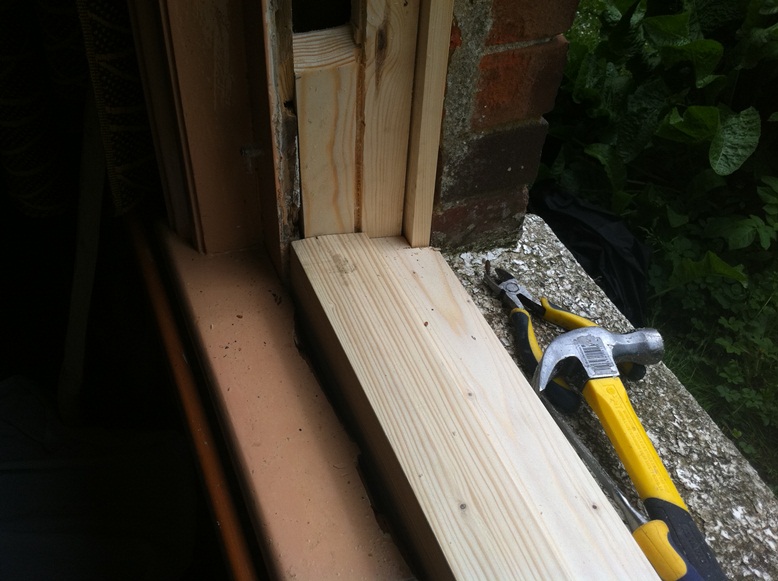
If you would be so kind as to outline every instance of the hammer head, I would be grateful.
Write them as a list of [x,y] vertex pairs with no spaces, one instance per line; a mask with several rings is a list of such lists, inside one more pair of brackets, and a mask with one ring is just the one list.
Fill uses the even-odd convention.
[[532,384],[536,391],[543,391],[548,383],[557,377],[562,376],[574,385],[581,386],[588,380],[603,377],[614,377],[619,375],[617,364],[624,362],[629,362],[647,365],[659,362],[663,354],[663,341],[658,331],[654,329],[641,329],[627,334],[616,334],[599,327],[586,327],[567,332],[554,339],[545,351],[533,377]]

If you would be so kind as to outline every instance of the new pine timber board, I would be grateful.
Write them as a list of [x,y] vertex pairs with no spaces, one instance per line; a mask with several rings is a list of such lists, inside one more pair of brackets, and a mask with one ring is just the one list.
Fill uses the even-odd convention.
[[364,107],[361,189],[361,231],[372,237],[397,236],[402,233],[402,227],[411,109],[413,90],[419,0],[390,1],[380,0],[368,0],[363,12],[365,32],[362,50]]
[[453,0],[421,0],[419,11],[419,27],[408,153],[404,211],[403,216],[403,234],[412,247],[429,246],[430,240],[437,166],[449,54],[450,37],[453,14]]
[[656,579],[654,573],[624,526],[500,343],[440,255],[432,249],[410,249],[402,239],[371,240],[363,234],[313,237],[293,243],[291,274],[293,287],[306,325],[338,381],[338,386],[397,509],[427,577],[434,579]]
[[303,232],[306,237],[324,234],[347,233],[355,231],[357,163],[356,157],[358,69],[351,25],[345,25],[337,28],[294,34],[293,39],[296,103],[298,117],[300,180],[302,192]]

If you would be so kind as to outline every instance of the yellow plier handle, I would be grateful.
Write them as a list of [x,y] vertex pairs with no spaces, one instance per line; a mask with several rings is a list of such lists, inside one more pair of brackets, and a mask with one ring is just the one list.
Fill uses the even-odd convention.
[[552,303],[547,298],[543,297],[540,300],[540,304],[543,308],[542,317],[553,324],[564,329],[569,330],[580,328],[596,326],[596,324],[588,319],[570,312]]

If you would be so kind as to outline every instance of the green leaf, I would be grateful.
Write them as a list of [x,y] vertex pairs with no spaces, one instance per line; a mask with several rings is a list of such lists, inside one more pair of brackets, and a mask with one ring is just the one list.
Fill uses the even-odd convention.
[[573,94],[573,100],[578,103],[589,101],[599,104],[600,96],[600,89],[606,77],[607,63],[604,59],[598,59],[594,54],[590,53],[582,60],[574,83]]
[[734,343],[728,338],[719,337],[715,339],[715,343],[723,347],[727,353],[732,354],[739,354],[744,353],[745,349],[742,345],[738,343]]
[[757,193],[764,203],[763,209],[768,218],[768,223],[774,224],[775,220],[778,215],[778,177],[768,176],[762,176],[761,180],[765,185],[757,187]]
[[618,21],[614,21],[612,26],[608,29],[605,35],[606,40],[604,44],[613,55],[617,58],[627,58],[639,49],[642,39],[638,30],[633,25],[633,19],[637,10],[641,3],[641,0],[609,0],[609,3],[615,3],[620,4],[617,11],[620,15]]
[[762,183],[766,186],[759,186],[757,189],[762,200],[766,202],[778,202],[778,177],[774,176],[761,176]]
[[774,176],[762,176],[761,181],[769,187],[772,191],[778,194],[778,177]]
[[774,227],[767,224],[760,218],[756,216],[752,217],[759,222],[755,222],[756,231],[759,238],[761,248],[764,250],[768,250],[771,246],[772,242],[776,240],[777,233]]
[[705,89],[703,96],[704,102],[715,103],[721,101],[720,94],[726,89],[729,82],[727,75],[715,74],[696,81],[697,88]]
[[742,9],[738,5],[739,3],[732,0],[690,0],[693,10],[702,32],[706,36],[710,33],[715,31],[727,24],[739,24],[743,19]]
[[730,250],[740,250],[749,247],[758,238],[760,246],[764,250],[768,250],[773,240],[776,240],[776,232],[774,228],[766,223],[763,219],[755,215],[751,215],[748,217],[741,217],[735,220],[731,220],[723,226],[722,233],[726,238]]
[[726,232],[727,242],[730,250],[736,250],[745,248],[751,245],[756,237],[756,230],[752,221],[750,218],[744,218],[730,224]]
[[634,0],[612,0],[613,4],[618,11],[625,16],[631,16],[632,12],[637,8],[638,1]]
[[627,112],[617,127],[616,146],[624,162],[628,163],[637,157],[647,147],[660,123],[662,116],[668,107],[668,102],[671,92],[665,83],[659,78],[654,78],[640,84],[635,91],[627,100]]
[[688,11],[678,14],[649,17],[644,19],[642,23],[643,29],[647,38],[657,47],[678,46],[688,43],[690,40],[689,15]]
[[744,68],[748,69],[753,68],[762,61],[769,61],[778,58],[778,23],[768,28],[762,28],[757,26],[753,28],[749,28],[744,25],[744,35],[735,47],[734,51],[737,56],[739,63],[738,68]]
[[588,145],[585,149],[585,153],[600,161],[611,183],[612,188],[614,192],[622,190],[626,182],[627,173],[626,168],[621,158],[612,146],[600,143]]
[[729,215],[725,216],[718,215],[703,221],[702,236],[708,239],[715,239],[720,238],[726,240],[733,225],[737,220],[744,219],[742,216],[733,216]]
[[624,190],[613,191],[611,198],[611,211],[616,214],[623,216],[632,204],[635,197],[634,195]]
[[580,6],[571,28],[565,35],[570,43],[570,48],[576,46],[580,46],[592,52],[600,41],[600,34],[601,22],[599,16],[599,11],[590,4]]
[[728,279],[734,280],[745,286],[747,282],[747,278],[742,271],[742,266],[734,267],[728,264],[711,251],[707,251],[703,258],[697,261],[689,259],[681,259],[674,269],[671,277],[677,286],[702,279],[708,276],[719,276]]
[[739,113],[735,114],[724,113],[709,150],[709,161],[712,168],[718,175],[730,175],[739,168],[755,150],[758,144],[761,132],[760,116],[754,107],[750,107]]
[[725,179],[717,174],[711,169],[708,167],[694,176],[689,185],[689,188],[693,197],[700,197],[705,196],[717,188],[725,187],[727,183]]
[[763,206],[763,210],[770,224],[774,225],[778,219],[778,198],[773,194],[767,194],[767,189],[761,187],[757,190],[759,195],[765,203]]
[[599,88],[599,94],[601,106],[608,118],[617,123],[624,111],[627,98],[633,91],[632,75],[627,72],[620,70],[612,63],[608,63],[605,70],[605,77],[602,84]]
[[774,0],[764,0],[761,5],[759,9],[759,14],[764,15],[769,15],[778,14],[778,3]]
[[664,66],[668,68],[680,62],[691,62],[695,72],[695,84],[699,89],[713,81],[712,75],[719,63],[724,51],[723,46],[717,41],[706,39],[699,39],[680,45],[667,46],[660,49],[660,53],[662,57]]
[[669,140],[682,143],[698,143],[711,140],[717,132],[719,125],[719,111],[717,107],[707,106],[689,106],[681,117],[676,107],[667,115],[658,129],[655,135]]
[[741,33],[746,32],[754,28],[761,26],[764,22],[763,15],[760,14],[760,8],[764,5],[764,0],[748,0],[744,2],[746,8],[744,18],[740,29]]
[[665,116],[656,132],[656,135],[669,140],[683,142],[687,141],[687,134],[678,128],[683,124],[683,119],[678,111],[677,107],[673,107],[673,109]]
[[686,224],[690,221],[688,215],[681,214],[677,213],[669,206],[667,206],[666,209],[668,221],[671,227],[676,228]]

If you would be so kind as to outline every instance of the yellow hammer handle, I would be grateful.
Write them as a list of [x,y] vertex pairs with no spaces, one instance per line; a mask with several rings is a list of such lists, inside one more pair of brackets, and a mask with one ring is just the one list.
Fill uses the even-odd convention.
[[664,581],[677,581],[687,579],[695,579],[699,578],[696,572],[691,570],[684,558],[672,544],[668,526],[661,520],[651,520],[633,531],[633,537],[636,541],[659,576]]
[[583,396],[597,415],[636,489],[641,500],[656,498],[666,501],[688,511],[652,443],[648,437],[630,402],[623,384],[618,377],[590,379],[583,388]]

